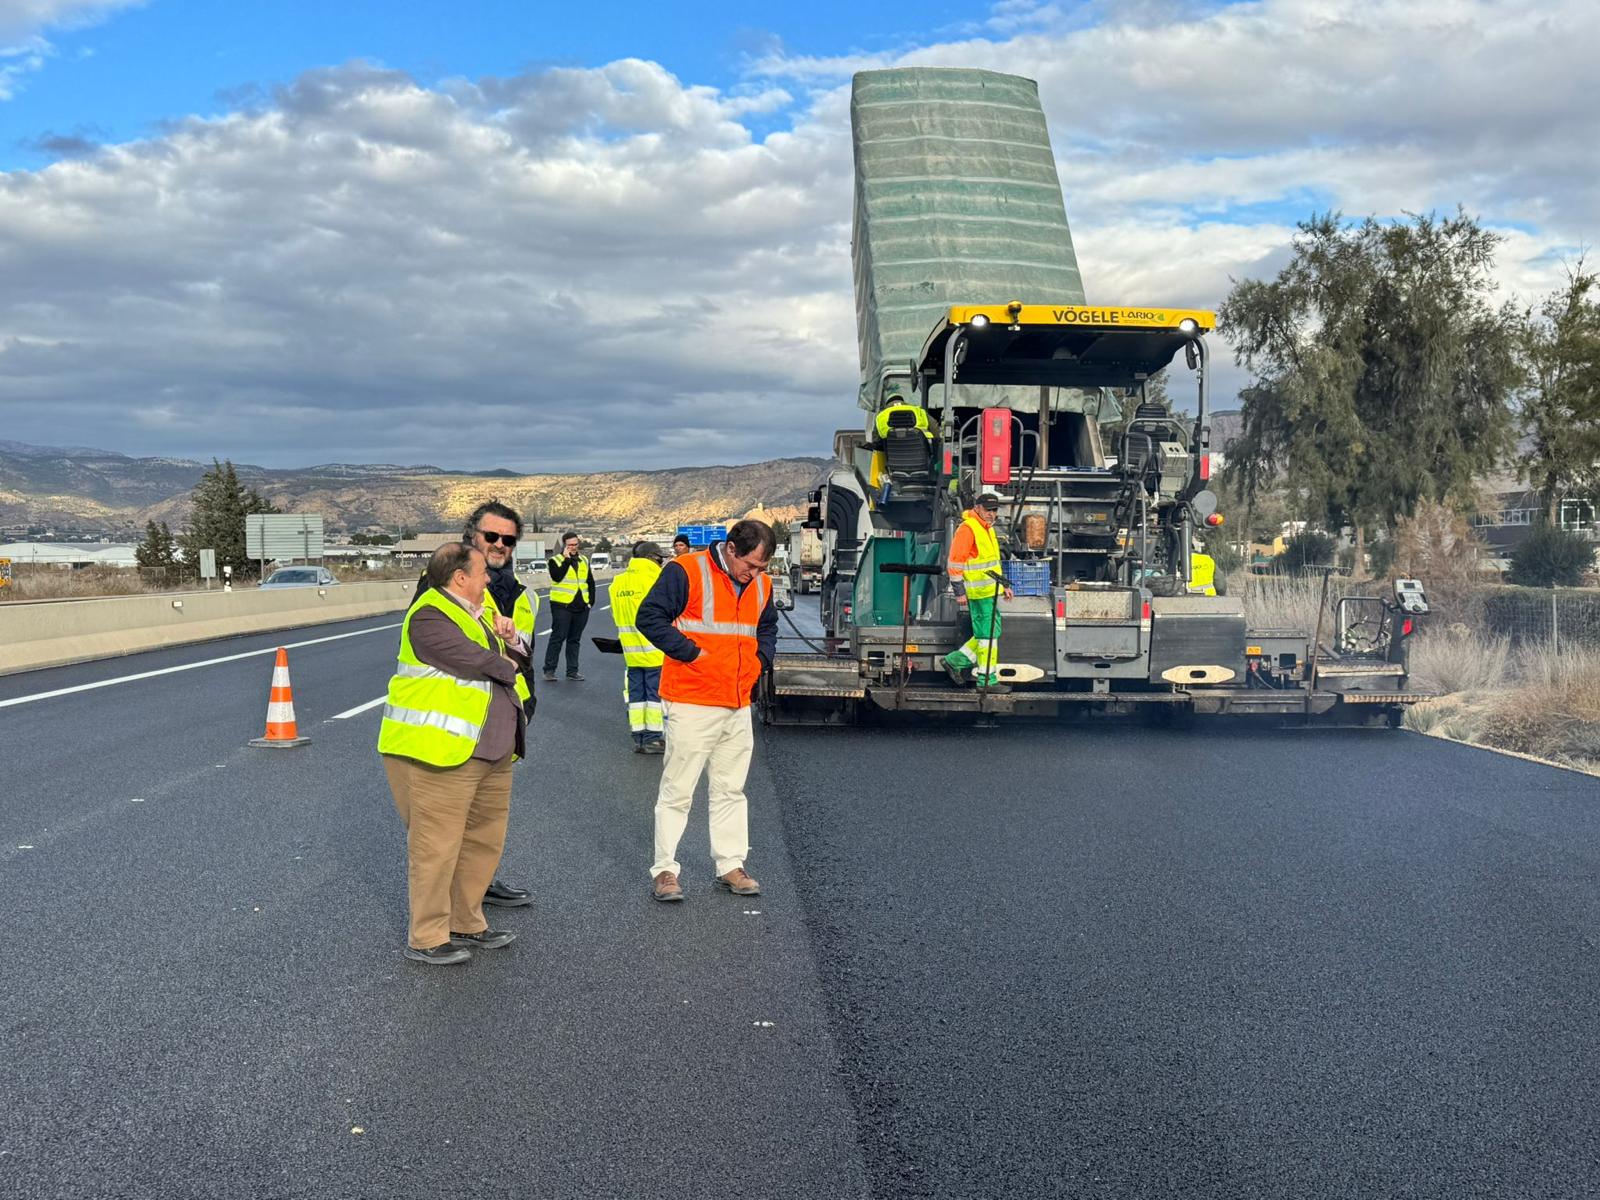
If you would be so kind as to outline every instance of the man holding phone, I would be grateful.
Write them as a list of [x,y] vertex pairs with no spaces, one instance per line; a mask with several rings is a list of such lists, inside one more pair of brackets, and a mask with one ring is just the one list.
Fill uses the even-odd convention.
[[581,554],[581,542],[576,532],[567,532],[562,539],[560,553],[550,558],[548,564],[551,586],[549,597],[552,608],[552,627],[543,664],[543,678],[553,682],[562,644],[566,645],[566,679],[581,682],[585,677],[578,671],[582,634],[594,603],[595,587],[588,559]]

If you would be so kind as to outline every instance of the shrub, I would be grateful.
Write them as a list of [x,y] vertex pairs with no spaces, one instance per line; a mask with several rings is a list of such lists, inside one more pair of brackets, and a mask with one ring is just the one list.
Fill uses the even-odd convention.
[[1431,629],[1411,642],[1409,649],[1410,675],[1413,682],[1427,690],[1448,694],[1483,690],[1501,686],[1506,680],[1510,655],[1510,643],[1507,637],[1480,635],[1462,625]]
[[1513,551],[1508,577],[1512,583],[1531,587],[1578,586],[1584,573],[1594,567],[1594,546],[1582,537],[1546,523],[1535,528],[1528,539]]

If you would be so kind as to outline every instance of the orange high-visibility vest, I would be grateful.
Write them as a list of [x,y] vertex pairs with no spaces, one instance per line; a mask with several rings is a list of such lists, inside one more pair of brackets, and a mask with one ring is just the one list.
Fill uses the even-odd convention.
[[761,671],[756,642],[759,620],[771,596],[771,580],[765,573],[757,575],[740,593],[725,572],[712,563],[709,549],[675,558],[674,564],[684,570],[688,580],[688,601],[673,625],[701,648],[694,662],[685,663],[668,656],[663,664],[659,692],[664,700],[689,704],[737,709],[748,706]]

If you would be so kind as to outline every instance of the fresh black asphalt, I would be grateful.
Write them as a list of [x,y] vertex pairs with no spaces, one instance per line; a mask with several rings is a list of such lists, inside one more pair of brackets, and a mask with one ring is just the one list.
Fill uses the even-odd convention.
[[[1575,1197],[1600,1193],[1600,871],[1600,785],[1587,777],[1399,733],[1347,735],[1116,726],[768,731],[760,737],[750,786],[757,901],[712,892],[701,811],[684,842],[688,904],[656,906],[646,896],[655,761],[628,753],[617,660],[588,655],[585,684],[544,684],[532,753],[519,770],[504,877],[534,889],[534,908],[495,915],[522,937],[458,970],[404,962],[403,841],[374,751],[377,711],[330,719],[381,694],[393,658],[392,628],[291,650],[302,751],[249,750],[264,718],[270,654],[0,708],[0,1197],[678,1197],[682,1196]],[[385,618],[0,678],[0,700],[393,623]]]

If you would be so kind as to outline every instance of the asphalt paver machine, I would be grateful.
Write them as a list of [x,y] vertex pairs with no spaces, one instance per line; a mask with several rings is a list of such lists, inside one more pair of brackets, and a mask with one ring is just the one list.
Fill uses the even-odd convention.
[[[765,712],[771,721],[844,721],[875,711],[1044,715],[1136,709],[1262,714],[1366,723],[1388,721],[1416,696],[1407,690],[1405,640],[1426,600],[1414,584],[1383,598],[1339,598],[1324,629],[1248,629],[1240,598],[1198,593],[1190,564],[1195,533],[1219,515],[1210,489],[1209,312],[1087,305],[1046,125],[1034,81],[996,72],[942,68],[898,68],[857,74],[850,97],[856,185],[852,237],[863,427],[835,435],[834,461],[816,489],[808,523],[822,535],[821,637],[785,643],[765,684]],[[956,687],[937,660],[969,637],[944,570],[949,544],[965,509],[985,490],[1003,497],[996,528],[1015,598],[1003,601],[998,657],[1007,692]]]
[[[1419,583],[1404,580],[1391,596],[1336,598],[1324,629],[1248,629],[1242,598],[1198,592],[1191,570],[1198,531],[1219,518],[1209,479],[1208,311],[1012,304],[952,307],[937,321],[908,370],[884,390],[899,408],[923,408],[929,431],[913,424],[836,435],[835,460],[816,492],[809,518],[828,550],[821,611],[823,634],[806,653],[780,653],[764,694],[769,721],[815,723],[850,721],[872,710],[1049,716],[1072,712],[1133,712],[1142,707],[1207,714],[1266,715],[1341,724],[1391,724],[1404,706],[1424,697],[1408,688],[1405,646],[1426,601]],[[944,677],[939,660],[970,636],[944,568],[949,546],[965,510],[986,490],[1003,500],[995,525],[1014,599],[1001,601],[1000,675],[1007,691],[957,686]],[[1194,385],[1194,413],[1182,412],[1149,382],[1168,367],[1187,372]],[[1032,410],[964,402],[994,385],[1034,394]]]

